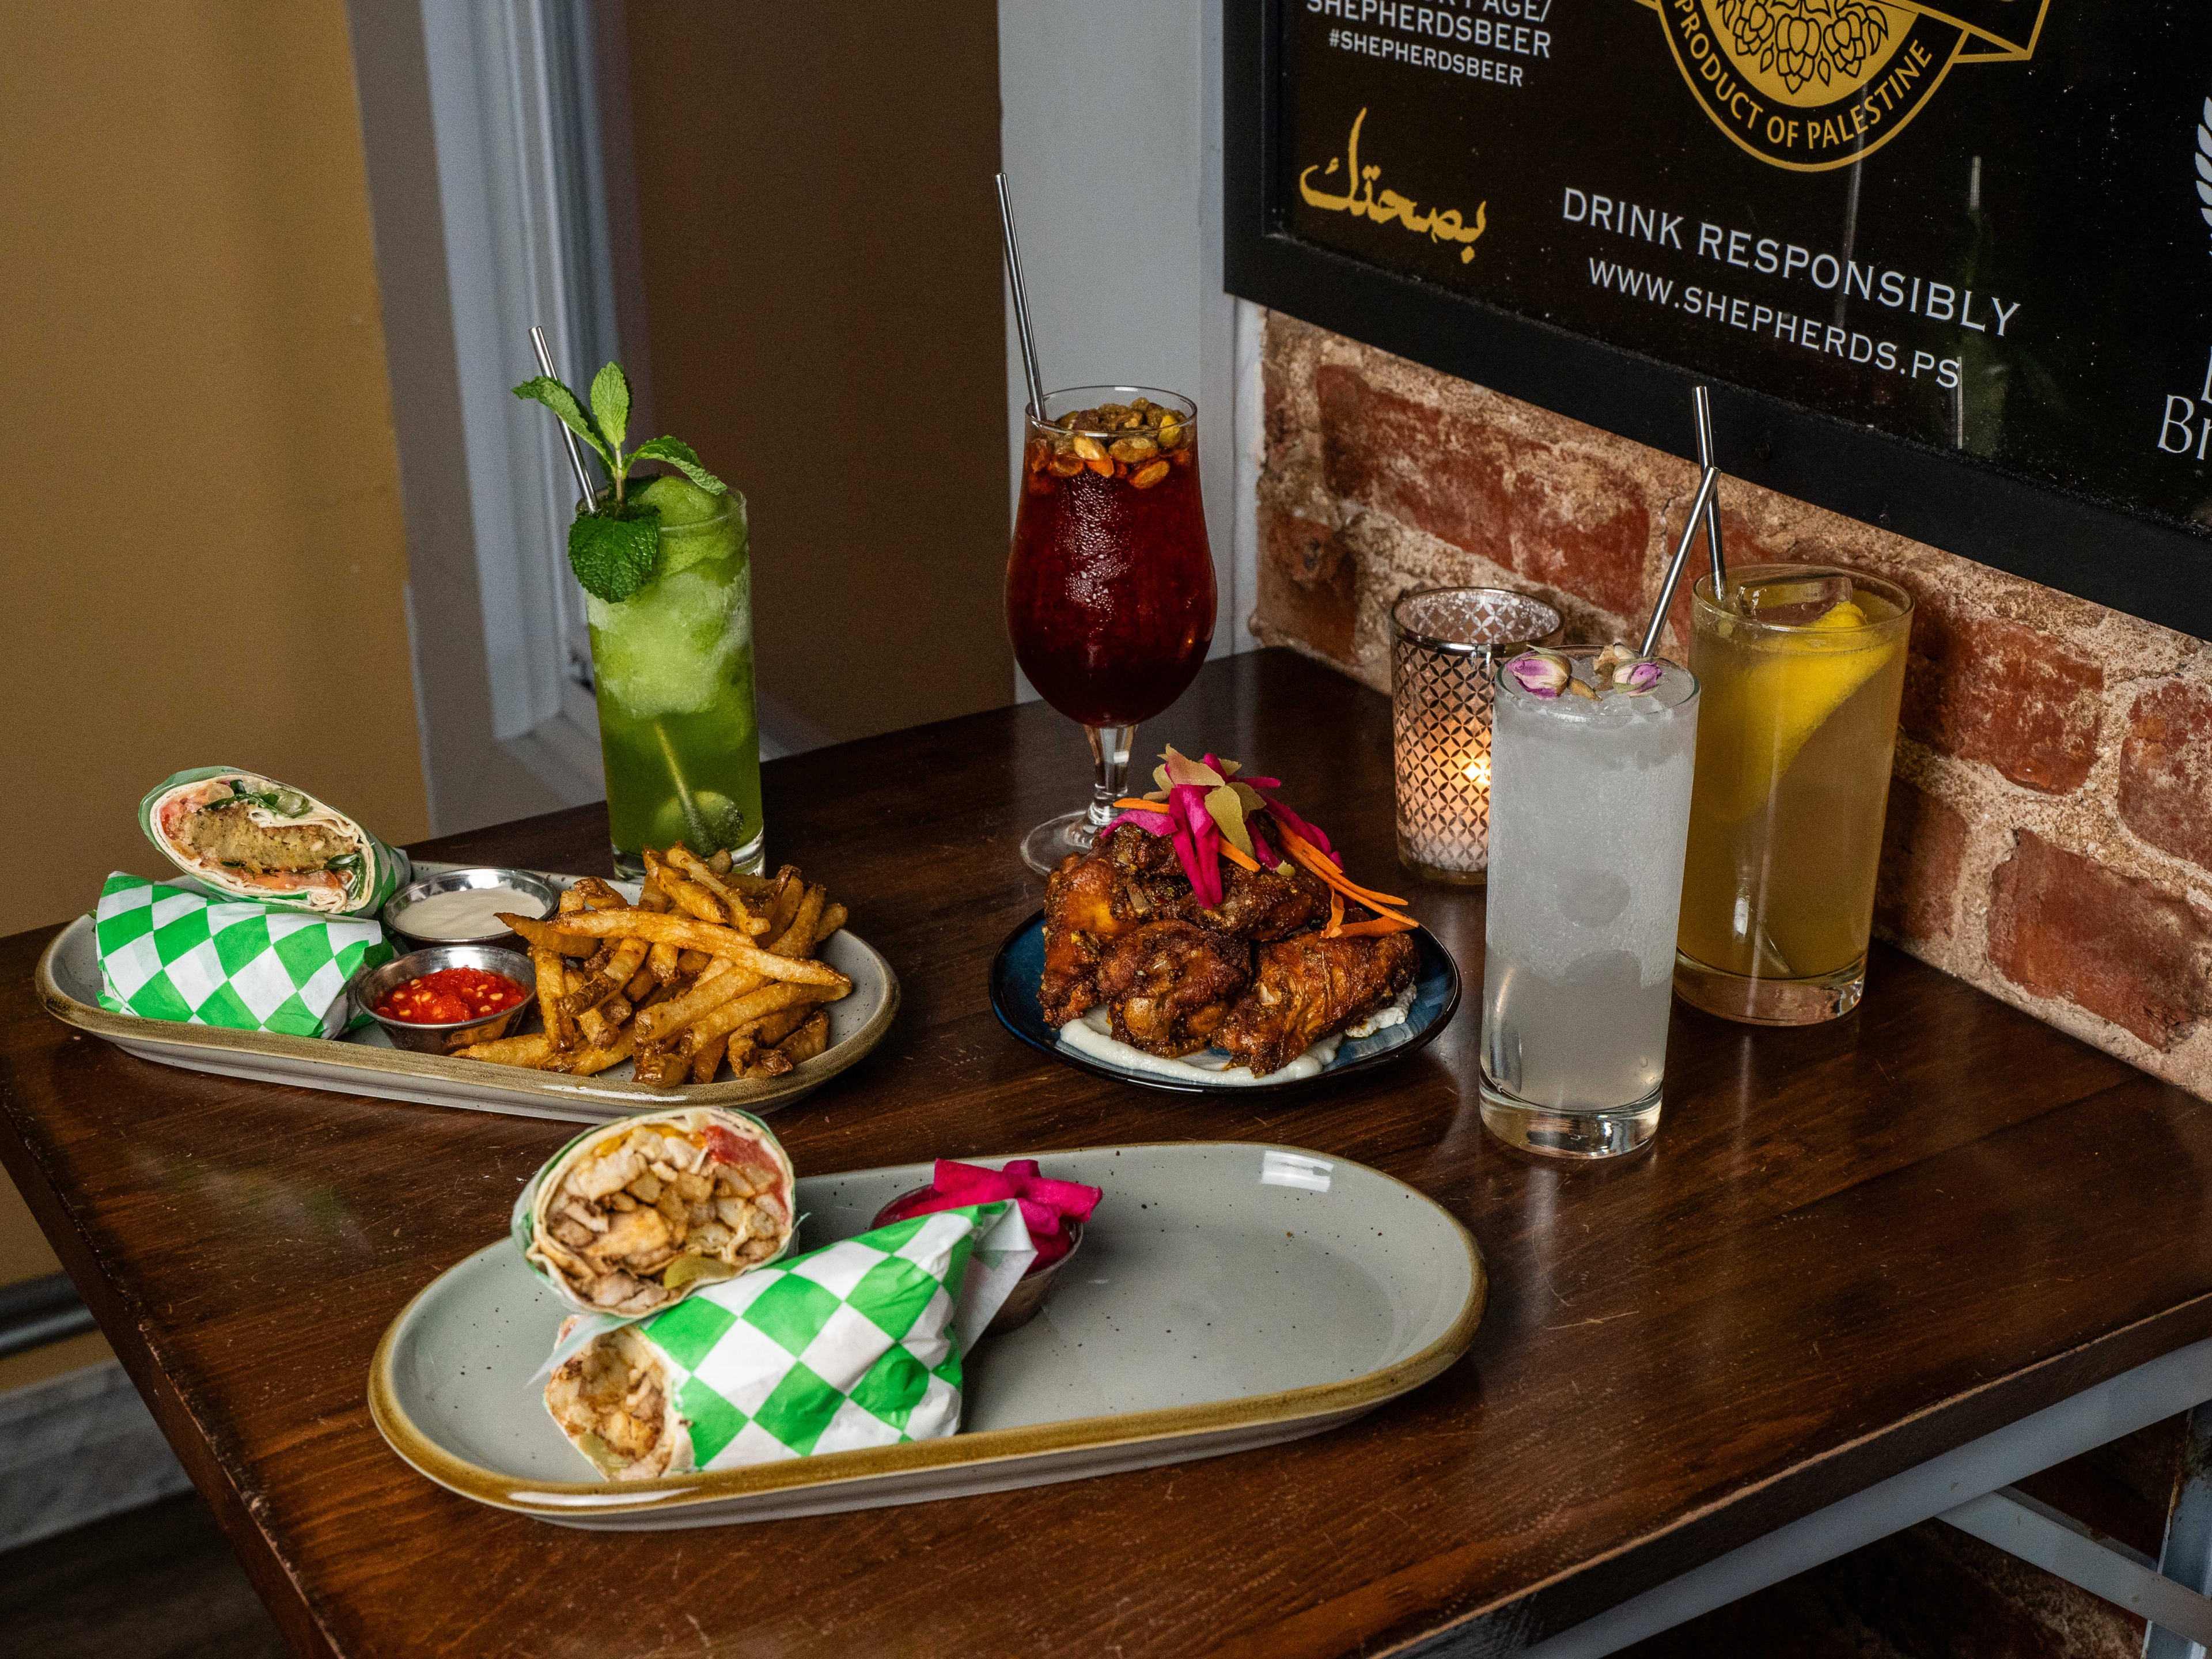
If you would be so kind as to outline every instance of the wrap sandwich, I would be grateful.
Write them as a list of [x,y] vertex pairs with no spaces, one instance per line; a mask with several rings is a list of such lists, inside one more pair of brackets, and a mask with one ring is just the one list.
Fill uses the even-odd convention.
[[176,773],[149,793],[140,803],[140,824],[150,841],[184,872],[221,897],[248,898],[267,904],[334,915],[374,915],[411,873],[407,854],[384,845],[355,822],[303,793],[259,775],[229,767],[207,767]]
[[960,1428],[966,1356],[1034,1259],[1035,1249],[1016,1204],[1006,1200],[911,1218],[704,1288],[671,1309],[571,1342],[590,1317],[573,1317],[564,1324],[544,1392],[545,1406],[563,1434],[604,1479],[627,1482],[950,1436]]
[[791,1163],[767,1125],[748,1114],[724,1109],[691,1108],[639,1115],[586,1132],[541,1169],[516,1201],[513,1232],[526,1259],[566,1304],[581,1312],[635,1317],[665,1308],[701,1285],[732,1278],[782,1255],[795,1232],[795,1182]]

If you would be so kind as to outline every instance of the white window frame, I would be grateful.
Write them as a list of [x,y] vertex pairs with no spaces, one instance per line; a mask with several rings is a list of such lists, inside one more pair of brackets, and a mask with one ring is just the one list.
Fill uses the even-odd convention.
[[509,388],[538,372],[528,330],[544,327],[562,379],[580,389],[598,365],[620,354],[589,0],[421,0],[462,428],[495,740],[563,800],[581,803],[604,795],[581,595],[566,566],[565,538],[578,493],[557,424],[543,407],[513,398]]

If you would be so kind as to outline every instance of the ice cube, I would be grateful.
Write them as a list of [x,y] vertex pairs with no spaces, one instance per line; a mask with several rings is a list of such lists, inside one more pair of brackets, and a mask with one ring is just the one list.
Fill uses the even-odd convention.
[[742,586],[711,580],[702,573],[687,571],[661,578],[617,607],[592,597],[588,602],[594,634],[594,668],[603,688],[627,712],[640,718],[701,710],[711,705],[726,682],[737,653],[750,640],[750,617]]
[[1855,584],[1847,574],[1816,568],[1807,569],[1755,581],[1731,582],[1730,592],[1735,611],[1760,621],[1784,626],[1810,625],[1838,605],[1852,599]]
[[641,504],[658,507],[663,526],[675,526],[700,523],[720,516],[726,508],[726,498],[699,488],[680,475],[672,473],[646,480],[634,492],[634,499]]
[[1618,919],[1627,908],[1633,893],[1629,884],[1620,874],[1607,870],[1584,867],[1561,871],[1555,878],[1560,912],[1571,924],[1583,927],[1602,927]]

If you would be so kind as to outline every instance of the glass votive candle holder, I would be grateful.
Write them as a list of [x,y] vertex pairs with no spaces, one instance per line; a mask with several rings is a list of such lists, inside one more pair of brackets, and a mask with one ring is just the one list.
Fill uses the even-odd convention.
[[1564,626],[1559,611],[1532,596],[1499,588],[1462,587],[1419,590],[1403,595],[1392,608],[1392,698],[1397,851],[1402,865],[1425,880],[1462,884],[1480,884],[1486,878],[1493,680],[1496,664],[1531,646],[1553,642]]

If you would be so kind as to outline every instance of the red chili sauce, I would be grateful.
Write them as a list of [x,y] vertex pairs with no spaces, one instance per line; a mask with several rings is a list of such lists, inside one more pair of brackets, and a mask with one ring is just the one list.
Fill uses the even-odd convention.
[[375,1013],[388,1019],[422,1024],[453,1024],[480,1018],[504,1011],[525,1000],[529,994],[516,981],[489,970],[470,968],[448,968],[407,981],[386,994],[374,1006]]

